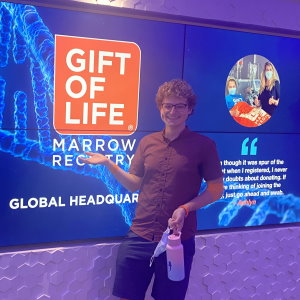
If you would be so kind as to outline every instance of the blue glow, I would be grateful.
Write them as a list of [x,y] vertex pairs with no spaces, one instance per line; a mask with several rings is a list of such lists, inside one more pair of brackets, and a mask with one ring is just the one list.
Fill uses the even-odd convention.
[[[53,151],[52,146],[51,129],[49,119],[49,106],[51,107],[53,102],[54,64],[54,38],[39,16],[34,6],[6,3],[0,2],[2,23],[0,51],[1,55],[0,60],[0,66],[5,67],[8,63],[8,53],[12,43],[13,47],[13,56],[15,63],[20,64],[24,63],[28,57],[30,61],[30,71],[32,83],[33,100],[38,131],[38,140],[28,139],[26,130],[21,130],[27,128],[27,103],[32,100],[28,98],[25,92],[21,91],[16,91],[14,96],[15,100],[15,134],[5,130],[0,130],[0,151],[7,152],[16,157],[37,162],[51,168],[56,169],[72,171],[76,173],[97,178],[103,181],[111,194],[117,194],[128,193],[125,189],[117,183],[117,182],[106,168],[101,166],[88,166],[81,167],[75,164],[71,167],[57,166],[52,166],[52,156],[56,154],[63,155],[63,151]],[[125,221],[129,226],[131,223],[135,206],[129,203],[120,204]],[[2,124],[4,107],[5,89],[6,81],[0,77],[0,124]],[[57,134],[54,138],[64,138],[66,141],[66,148],[72,139],[77,139],[79,145],[82,139],[87,138],[91,140],[95,140],[95,136],[62,136]],[[119,149],[110,153],[116,155],[126,155],[124,151]],[[80,153],[74,150],[72,150],[67,153],[76,158]],[[123,168],[127,171],[129,167],[127,163],[123,162]],[[112,139],[108,136],[102,136],[101,138],[107,141]]]
[[9,44],[11,36],[12,16],[12,14],[4,3],[1,3],[0,9],[1,13],[1,23],[0,44],[0,66],[3,67],[7,66],[9,54],[8,55],[9,48]]
[[5,92],[6,82],[0,75],[0,129],[2,126],[3,114],[5,106]]
[[[206,209],[219,203],[226,203],[226,206],[223,208],[218,217],[218,225],[228,227],[234,219],[238,215],[242,208],[246,208],[252,210],[253,212],[249,220],[245,219],[245,224],[241,224],[241,226],[254,226],[263,225],[269,215],[275,215],[280,219],[280,223],[300,222],[300,198],[290,194],[286,195],[277,195],[263,196],[256,197],[256,204],[252,205],[237,205],[238,201],[243,201],[249,198],[244,195],[239,197],[233,197],[226,199],[221,199],[201,209]],[[250,187],[249,192],[268,192],[268,189],[251,189]],[[240,184],[237,182],[225,182],[225,186]],[[237,189],[235,193],[245,193],[245,190]]]
[[[11,52],[15,64],[22,64],[29,63],[29,70],[31,77],[33,99],[23,91],[14,91],[14,119],[16,131],[0,130],[0,150],[22,159],[37,162],[50,168],[68,171],[99,179],[104,183],[111,194],[122,194],[127,192],[123,187],[119,185],[107,169],[101,166],[87,166],[82,167],[75,164],[71,167],[53,166],[52,161],[52,155],[64,155],[64,151],[52,151],[52,139],[65,138],[66,149],[75,138],[80,145],[83,139],[89,139],[94,142],[96,138],[95,136],[62,136],[53,132],[51,109],[53,105],[54,85],[54,37],[46,26],[33,6],[0,2],[1,23],[0,34],[0,67],[7,67]],[[279,217],[281,223],[300,222],[300,199],[292,194],[263,197],[258,197],[256,205],[247,206],[235,205],[240,199],[245,201],[246,197],[222,199],[203,208],[203,210],[221,203],[225,206],[218,215],[218,226],[230,226],[231,222],[238,216],[243,207],[252,210],[252,216],[240,226],[262,225],[270,214]],[[28,103],[33,103],[38,136],[36,140],[28,138],[26,129],[28,125]],[[3,116],[5,108],[6,80],[0,76],[0,127],[3,123]],[[119,204],[126,223],[130,225],[134,214],[135,206],[129,203]],[[114,155],[126,155],[125,151],[119,149],[110,153]],[[76,157],[81,153],[73,149],[67,153]],[[113,139],[109,136],[100,136],[107,142]],[[123,169],[128,170],[128,163],[123,162]],[[202,192],[207,184],[202,183],[201,190]],[[225,185],[233,185],[235,182],[226,182]],[[248,191],[268,191],[259,189],[255,190]],[[243,190],[234,190],[238,192],[246,192]]]

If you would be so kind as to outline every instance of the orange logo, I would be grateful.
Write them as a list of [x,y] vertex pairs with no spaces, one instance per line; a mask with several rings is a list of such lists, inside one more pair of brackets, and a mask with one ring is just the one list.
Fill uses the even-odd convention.
[[138,104],[140,69],[140,49],[137,44],[132,42],[114,41],[57,35],[55,35],[55,72],[54,111],[54,129],[61,134],[72,134],[130,135],[136,130],[138,117]]

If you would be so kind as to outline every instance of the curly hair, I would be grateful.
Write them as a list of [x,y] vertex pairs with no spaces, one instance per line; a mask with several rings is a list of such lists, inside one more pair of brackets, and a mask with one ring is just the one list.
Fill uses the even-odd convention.
[[173,80],[163,83],[158,89],[156,96],[156,103],[158,108],[160,109],[163,101],[165,97],[173,96],[186,99],[187,101],[188,107],[193,110],[196,104],[196,96],[193,91],[192,87],[185,81],[180,79],[173,79]]

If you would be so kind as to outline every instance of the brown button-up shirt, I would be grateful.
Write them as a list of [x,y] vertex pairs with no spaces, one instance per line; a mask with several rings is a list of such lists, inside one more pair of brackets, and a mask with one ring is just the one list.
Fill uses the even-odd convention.
[[[131,230],[140,236],[148,240],[155,241],[159,241],[168,224],[168,220],[172,215],[175,209],[195,198],[198,194],[202,180],[213,180],[223,176],[220,163],[214,142],[207,137],[200,135],[185,128],[181,134],[174,140],[170,141],[164,137],[164,132],[157,132],[144,137],[140,143],[131,164],[129,172],[135,175],[144,178],[142,180],[136,213],[131,228]],[[181,237],[183,241],[195,235],[197,225],[196,212],[192,211],[185,220]]]

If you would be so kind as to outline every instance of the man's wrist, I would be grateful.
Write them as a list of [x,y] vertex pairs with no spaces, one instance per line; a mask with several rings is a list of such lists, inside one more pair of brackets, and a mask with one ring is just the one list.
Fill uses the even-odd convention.
[[104,163],[105,167],[107,167],[109,169],[113,166],[113,162],[109,159],[107,158],[106,162]]
[[180,205],[179,208],[182,208],[185,212],[185,218],[188,216],[189,212],[189,210],[187,206],[185,205]]
[[114,174],[118,173],[118,172],[120,168],[120,167],[113,162],[109,159],[108,160],[106,166],[110,172],[114,175]]

